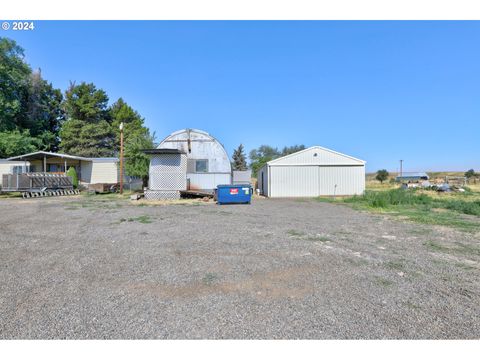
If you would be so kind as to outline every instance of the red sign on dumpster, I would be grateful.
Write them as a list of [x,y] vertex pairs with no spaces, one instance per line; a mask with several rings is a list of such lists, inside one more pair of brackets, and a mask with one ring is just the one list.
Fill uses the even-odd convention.
[[238,193],[238,188],[231,188],[230,191],[230,195],[237,195]]

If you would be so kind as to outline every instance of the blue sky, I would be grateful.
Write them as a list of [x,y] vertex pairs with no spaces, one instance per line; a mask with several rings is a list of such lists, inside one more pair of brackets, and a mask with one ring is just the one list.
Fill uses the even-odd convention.
[[145,118],[147,126],[161,139],[176,130],[188,127],[202,129],[217,137],[230,153],[242,142],[248,151],[262,144],[280,147],[297,144],[320,145],[366,160],[368,172],[383,168],[396,172],[399,159],[404,159],[404,171],[480,169],[480,22],[410,22],[330,21],[242,22],[110,21],[37,21],[35,31],[0,31],[0,35],[14,39],[26,50],[26,60],[34,68],[41,68],[44,77],[63,90],[73,81],[92,82],[107,92],[112,102],[121,96]]

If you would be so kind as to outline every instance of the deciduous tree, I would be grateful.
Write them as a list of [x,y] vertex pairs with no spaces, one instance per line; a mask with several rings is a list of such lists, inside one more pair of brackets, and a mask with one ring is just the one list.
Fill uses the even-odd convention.
[[0,132],[0,158],[7,158],[18,155],[33,152],[41,148],[41,141],[38,139],[30,136],[30,135],[27,129],[22,132],[17,130],[8,131]]
[[281,154],[276,147],[274,148],[268,145],[261,145],[258,149],[254,149],[250,151],[249,156],[251,161],[250,166],[254,175],[256,175],[258,171],[262,166],[269,161],[279,157]]
[[380,181],[382,183],[386,180],[388,179],[389,175],[388,171],[384,169],[380,170],[378,170],[376,174],[376,180]]

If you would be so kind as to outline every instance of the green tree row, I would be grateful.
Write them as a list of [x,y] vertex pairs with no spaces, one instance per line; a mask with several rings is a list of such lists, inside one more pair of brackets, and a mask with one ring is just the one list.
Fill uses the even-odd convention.
[[128,175],[145,177],[148,172],[149,158],[139,150],[153,147],[154,135],[144,126],[144,118],[121,98],[109,106],[109,98],[105,91],[97,88],[93,83],[72,83],[64,93],[42,78],[40,70],[34,72],[24,59],[24,50],[12,40],[0,37],[0,158],[5,158],[35,151],[42,150],[54,152],[59,151],[74,155],[88,157],[102,157],[117,156],[119,149],[119,123],[124,122],[125,146],[125,170]]
[[261,145],[258,149],[254,149],[250,151],[249,155],[250,159],[250,168],[252,169],[252,173],[255,177],[260,168],[264,166],[267,162],[277,158],[291,154],[305,149],[304,145],[285,146],[281,151],[278,148],[267,145]]
[[7,157],[39,149],[50,151],[58,150],[59,141],[58,133],[65,114],[61,106],[63,97],[60,90],[53,88],[52,84],[43,79],[40,70],[33,71],[24,60],[24,50],[13,41],[5,38],[0,38],[0,158]]

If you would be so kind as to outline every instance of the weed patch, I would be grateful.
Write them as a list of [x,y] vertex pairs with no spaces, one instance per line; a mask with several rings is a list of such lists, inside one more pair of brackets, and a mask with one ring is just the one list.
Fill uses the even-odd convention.
[[366,191],[364,195],[341,199],[338,200],[350,205],[355,209],[386,213],[404,219],[420,223],[432,225],[440,225],[454,227],[460,230],[471,232],[480,231],[480,219],[468,218],[467,215],[480,217],[480,200],[469,201],[464,195],[456,194],[456,198],[447,198],[433,197],[420,191],[399,189],[393,189],[385,191]]
[[418,310],[422,308],[420,306],[409,301],[408,301],[404,303],[406,304],[405,305],[409,308],[413,310]]
[[120,219],[120,223],[127,222],[138,222],[143,224],[147,224],[152,223],[152,222],[151,218],[147,215],[143,215],[138,217],[133,217],[126,219],[127,218],[122,218]]
[[376,283],[381,286],[385,287],[389,287],[393,285],[393,282],[387,279],[381,277],[377,277],[376,279]]
[[433,251],[442,252],[447,252],[450,250],[449,248],[437,243],[433,241],[429,240],[424,243],[424,245],[428,248]]
[[212,273],[207,273],[202,279],[202,281],[204,284],[209,286],[213,284],[217,279],[218,278],[216,274]]
[[400,271],[401,270],[405,270],[405,263],[402,259],[401,261],[389,261],[384,264],[385,267],[391,270],[396,270]]
[[293,237],[301,237],[307,235],[303,232],[291,229],[287,231],[287,234]]
[[448,247],[430,240],[424,243],[425,246],[432,251],[439,252],[466,255],[480,256],[480,248],[473,245],[456,242],[453,247]]
[[321,236],[315,235],[317,236],[309,236],[304,239],[308,241],[319,242],[327,242],[331,240],[327,237],[325,236]]

